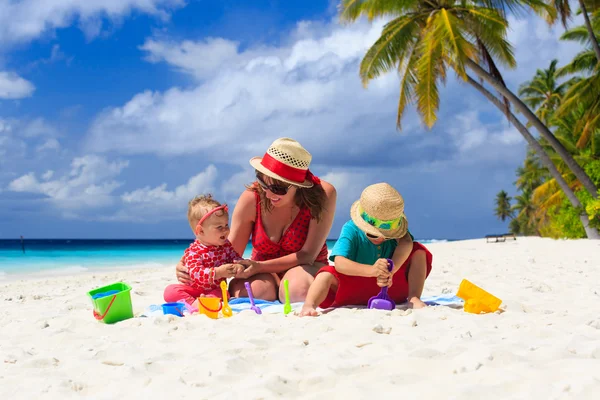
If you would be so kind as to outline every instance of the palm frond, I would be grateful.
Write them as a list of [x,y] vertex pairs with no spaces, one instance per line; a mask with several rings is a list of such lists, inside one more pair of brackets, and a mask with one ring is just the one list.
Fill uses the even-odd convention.
[[380,37],[367,52],[363,58],[360,65],[360,75],[364,86],[366,87],[369,81],[387,72],[396,67],[397,63],[404,58],[410,43],[415,39],[414,34],[418,27],[412,16],[403,16],[395,19],[388,23],[384,28]]

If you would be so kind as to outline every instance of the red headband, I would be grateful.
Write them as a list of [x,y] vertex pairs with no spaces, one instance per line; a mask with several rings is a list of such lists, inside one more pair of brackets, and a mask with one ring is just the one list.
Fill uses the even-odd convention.
[[211,210],[204,215],[199,221],[197,224],[195,232],[197,234],[198,231],[202,224],[208,217],[214,213],[219,210],[223,210],[228,213],[228,206],[225,204]]
[[261,161],[261,165],[276,174],[286,179],[300,184],[306,181],[307,179],[313,182],[313,184],[319,185],[321,182],[319,178],[312,174],[309,169],[304,170],[287,165],[269,155],[266,152]]

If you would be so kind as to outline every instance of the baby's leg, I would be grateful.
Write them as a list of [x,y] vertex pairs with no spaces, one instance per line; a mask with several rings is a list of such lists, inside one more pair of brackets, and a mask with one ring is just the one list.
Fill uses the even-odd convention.
[[318,316],[316,309],[326,298],[330,290],[337,290],[338,284],[337,278],[332,274],[328,272],[320,272],[315,278],[308,291],[305,302],[300,313],[300,316]]
[[187,285],[181,284],[173,284],[166,287],[164,293],[164,300],[167,302],[176,302],[183,301],[190,305],[194,303],[198,297],[202,294],[202,291]]

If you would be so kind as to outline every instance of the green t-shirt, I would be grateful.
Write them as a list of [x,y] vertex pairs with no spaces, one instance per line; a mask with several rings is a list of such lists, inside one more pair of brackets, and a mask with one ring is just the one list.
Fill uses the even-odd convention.
[[385,241],[378,245],[373,244],[367,237],[365,233],[356,226],[352,220],[344,224],[338,239],[331,251],[329,259],[334,262],[336,256],[341,256],[358,263],[371,265],[375,263],[378,258],[391,258],[397,245],[397,239],[390,239]]

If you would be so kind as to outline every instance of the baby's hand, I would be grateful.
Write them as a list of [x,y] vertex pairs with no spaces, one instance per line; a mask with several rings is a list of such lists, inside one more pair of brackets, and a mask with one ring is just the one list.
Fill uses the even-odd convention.
[[237,269],[238,268],[235,266],[239,264],[234,264],[228,263],[230,264],[224,264],[220,266],[215,268],[215,280],[226,278],[234,277],[237,273]]

